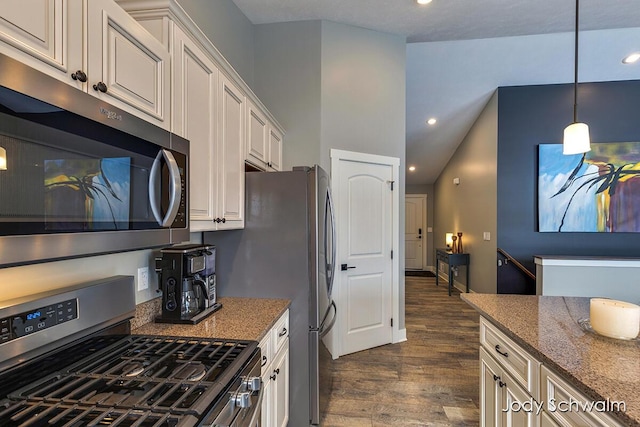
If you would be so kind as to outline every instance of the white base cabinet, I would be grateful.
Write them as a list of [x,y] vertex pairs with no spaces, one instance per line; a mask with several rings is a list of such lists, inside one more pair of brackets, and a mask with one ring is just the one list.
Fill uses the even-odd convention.
[[480,426],[487,427],[512,426],[551,427],[621,427],[622,425],[607,414],[596,410],[590,411],[581,410],[581,405],[594,403],[573,387],[564,379],[532,356],[483,317],[480,317]]
[[259,344],[262,355],[262,361],[263,399],[261,411],[262,419],[262,427],[286,427],[289,419],[289,314],[287,310],[278,320],[273,327],[263,338]]
[[42,72],[101,99],[117,107],[165,129],[170,129],[170,114],[169,103],[170,91],[169,54],[159,42],[112,0],[73,1],[69,0],[0,1],[0,48],[1,52]]

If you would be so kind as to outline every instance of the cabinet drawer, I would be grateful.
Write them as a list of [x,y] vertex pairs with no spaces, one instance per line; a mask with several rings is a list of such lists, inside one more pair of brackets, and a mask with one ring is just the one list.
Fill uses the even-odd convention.
[[289,336],[289,311],[287,310],[280,318],[276,323],[273,328],[274,342],[274,354],[278,352]]
[[550,417],[559,425],[569,427],[577,426],[610,427],[621,427],[622,425],[605,413],[596,411],[587,412],[583,410],[583,405],[587,405],[592,404],[593,400],[585,396],[570,385],[564,380],[545,366],[541,366],[541,394],[545,407],[548,412]]
[[540,364],[537,360],[485,319],[481,317],[480,322],[480,342],[490,354],[496,358],[516,381],[529,392],[534,399],[539,400],[539,374]]

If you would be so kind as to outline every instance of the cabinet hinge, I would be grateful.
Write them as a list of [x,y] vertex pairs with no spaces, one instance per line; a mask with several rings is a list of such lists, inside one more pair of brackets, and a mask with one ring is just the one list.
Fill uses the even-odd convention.
[[396,181],[390,180],[392,181],[388,181],[386,182],[390,183],[390,188],[392,192],[394,189],[394,182]]

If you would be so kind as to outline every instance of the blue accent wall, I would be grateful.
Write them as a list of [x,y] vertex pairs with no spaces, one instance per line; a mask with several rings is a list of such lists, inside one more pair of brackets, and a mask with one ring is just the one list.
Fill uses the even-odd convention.
[[[573,120],[573,84],[556,85],[501,87],[498,91],[498,121],[497,244],[534,273],[533,255],[558,255],[640,257],[640,233],[541,233],[537,231],[537,144],[562,143],[563,130]],[[612,82],[584,83],[579,85],[578,120],[587,123],[590,127],[591,141],[599,143],[640,141],[640,80]]]

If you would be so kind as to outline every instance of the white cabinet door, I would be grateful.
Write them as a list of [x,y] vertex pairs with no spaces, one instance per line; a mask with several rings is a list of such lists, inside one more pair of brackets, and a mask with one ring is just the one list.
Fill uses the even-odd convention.
[[499,387],[496,380],[500,377],[502,371],[495,361],[481,349],[480,352],[480,427],[494,427],[498,425],[501,415],[498,408],[500,404],[499,393]]
[[288,339],[274,360],[274,366],[273,373],[275,376],[272,386],[273,386],[274,414],[273,425],[276,427],[286,427],[289,419],[289,344]]
[[216,153],[216,115],[217,111],[218,69],[208,57],[177,25],[174,29],[173,60],[173,131],[190,141],[190,218],[192,231],[200,231],[216,229],[216,225],[213,221],[216,214]]
[[273,406],[274,408],[273,397],[273,387],[272,382],[267,375],[266,380],[263,376],[263,399],[261,409],[261,427],[265,427],[274,426],[274,413]]
[[286,426],[289,418],[289,340],[288,336],[289,314],[287,310],[276,322],[259,343],[262,356],[262,367],[261,374],[263,382],[263,399],[261,409],[262,427],[277,427]]
[[246,160],[260,168],[265,168],[268,156],[268,122],[264,115],[251,101],[247,101],[247,125],[246,148]]
[[82,35],[83,23],[82,5],[78,2],[74,3],[67,0],[22,0],[20,1],[0,1],[0,8],[0,47],[1,52],[42,72],[76,87],[82,89],[84,84],[79,80],[74,80],[71,75],[79,69],[82,73],[83,43]]
[[501,389],[501,401],[499,408],[502,414],[502,423],[498,425],[508,427],[512,426],[533,427],[537,427],[538,423],[537,416],[533,407],[526,409],[521,409],[522,405],[533,401],[531,396],[511,377],[504,371],[501,378],[497,383]]
[[512,426],[525,427],[536,427],[538,423],[538,417],[534,411],[523,409],[521,404],[528,404],[533,402],[533,398],[513,379],[499,363],[481,347],[480,352],[480,427],[508,427]]
[[244,172],[245,98],[244,93],[224,75],[220,74],[218,122],[218,135],[217,190],[218,216],[216,220],[218,229],[244,228]]
[[268,166],[270,170],[279,171],[283,170],[282,162],[283,142],[283,136],[276,128],[271,125],[269,131]]
[[88,1],[88,43],[86,48],[88,67],[88,92],[161,127],[166,129],[170,129],[169,110],[168,104],[170,93],[169,69],[170,56],[166,48],[121,8],[115,3],[109,0],[95,1]]

